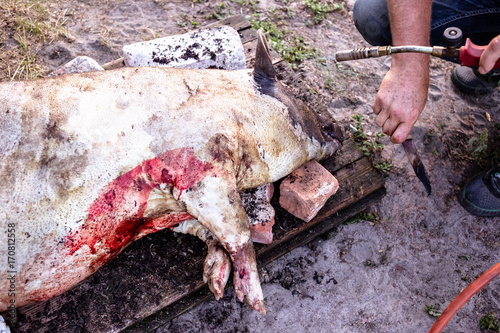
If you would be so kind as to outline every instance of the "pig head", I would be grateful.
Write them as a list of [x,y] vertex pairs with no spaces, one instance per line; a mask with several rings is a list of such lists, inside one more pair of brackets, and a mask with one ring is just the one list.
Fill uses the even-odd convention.
[[[236,295],[258,311],[265,312],[248,221],[238,191],[278,180],[311,159],[321,159],[334,153],[339,145],[335,128],[286,91],[276,78],[266,41],[259,32],[255,69],[234,71],[145,68],[124,68],[118,70],[69,75],[32,81],[0,83],[0,223],[4,231],[11,225],[15,232],[15,258],[10,267],[0,266],[1,275],[6,276],[8,270],[16,272],[15,306],[48,299],[71,288],[114,257],[134,240],[148,233],[166,228],[175,229],[181,222],[195,219],[221,243],[232,261]],[[7,293],[9,280],[0,279],[0,311],[5,310],[11,298]],[[7,244],[7,233],[1,232],[0,244]],[[1,250],[3,259],[7,257],[5,247]]]

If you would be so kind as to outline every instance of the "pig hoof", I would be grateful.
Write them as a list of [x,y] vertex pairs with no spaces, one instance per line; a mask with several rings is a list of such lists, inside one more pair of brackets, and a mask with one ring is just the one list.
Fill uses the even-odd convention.
[[249,307],[259,312],[260,313],[265,315],[266,313],[265,305],[264,304],[263,300],[259,300],[253,303],[251,303],[247,297],[245,300]]
[[236,295],[240,301],[245,300],[248,305],[253,309],[265,315],[266,312],[263,300],[263,295],[261,287],[255,259],[255,255],[252,247],[245,246],[238,251],[237,251],[233,258],[234,274],[233,281]]
[[222,246],[218,243],[212,243],[208,245],[208,253],[204,263],[204,269],[203,278],[205,283],[208,283],[209,288],[214,295],[217,301],[222,298],[225,286],[229,278],[231,270],[231,264],[230,257]]

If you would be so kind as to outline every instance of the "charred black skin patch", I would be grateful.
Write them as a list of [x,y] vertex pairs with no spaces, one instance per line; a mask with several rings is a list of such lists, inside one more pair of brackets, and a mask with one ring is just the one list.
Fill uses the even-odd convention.
[[315,139],[322,144],[331,141],[335,139],[341,141],[342,137],[341,131],[339,126],[312,111],[304,102],[297,98],[285,87],[277,80],[276,73],[272,61],[268,44],[259,30],[254,71],[254,80],[258,88],[261,93],[275,98],[284,104],[287,108],[293,125],[299,124],[309,137]]

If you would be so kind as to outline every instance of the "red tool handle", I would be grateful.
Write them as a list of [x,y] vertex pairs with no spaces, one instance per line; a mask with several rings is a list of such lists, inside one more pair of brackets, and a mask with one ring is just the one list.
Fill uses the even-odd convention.
[[[468,37],[465,44],[465,46],[460,47],[459,57],[459,61],[462,66],[477,67],[479,66],[479,61],[480,57],[484,50],[485,50],[486,46],[479,46],[472,43]],[[500,59],[498,59],[495,64],[493,69],[500,68]]]

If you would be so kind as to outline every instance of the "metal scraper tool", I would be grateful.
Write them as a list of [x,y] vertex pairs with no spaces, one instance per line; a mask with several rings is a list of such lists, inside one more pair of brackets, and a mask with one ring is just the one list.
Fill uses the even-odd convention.
[[421,160],[417,150],[414,145],[413,140],[410,135],[402,144],[403,147],[415,173],[418,178],[422,183],[428,195],[432,194],[431,193],[431,185],[424,166]]

